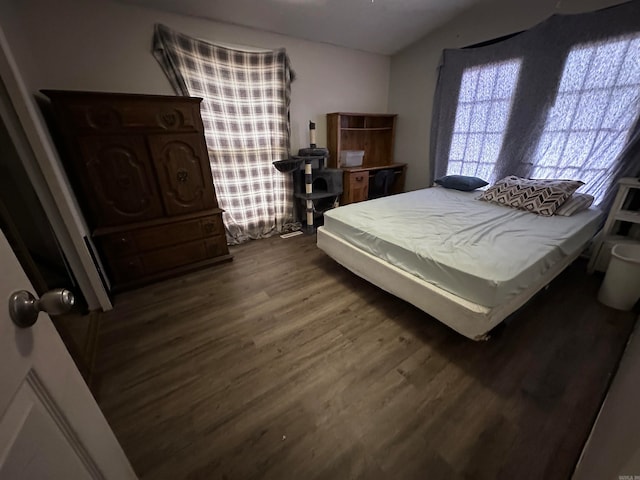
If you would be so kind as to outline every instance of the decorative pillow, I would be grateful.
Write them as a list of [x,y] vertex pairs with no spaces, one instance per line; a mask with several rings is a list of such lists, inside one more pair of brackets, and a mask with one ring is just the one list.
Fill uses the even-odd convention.
[[435,180],[435,183],[446,188],[454,189],[462,191],[471,191],[489,184],[481,178],[461,175],[448,175]]
[[594,200],[593,196],[586,194],[579,193],[575,193],[567,200],[556,210],[554,214],[562,216],[571,216],[581,211],[588,209],[592,204]]
[[498,181],[481,195],[480,200],[496,203],[518,209],[524,210],[544,216],[550,216],[584,183],[580,181],[568,180],[525,179],[514,176],[509,176]]

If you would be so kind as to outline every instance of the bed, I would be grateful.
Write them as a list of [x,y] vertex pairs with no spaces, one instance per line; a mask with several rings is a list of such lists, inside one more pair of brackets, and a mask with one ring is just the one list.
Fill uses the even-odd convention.
[[335,260],[356,274],[383,289],[411,303],[466,337],[476,340],[487,339],[490,330],[518,309],[580,255],[600,226],[602,214],[598,209],[589,209],[568,217],[553,216],[547,217],[478,200],[479,191],[466,192],[440,187],[434,187],[344,206],[325,212],[323,226],[318,228],[317,245]]

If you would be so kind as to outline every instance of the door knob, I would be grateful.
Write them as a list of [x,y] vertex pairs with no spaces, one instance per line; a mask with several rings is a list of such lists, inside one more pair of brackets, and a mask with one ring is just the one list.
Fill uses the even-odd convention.
[[30,292],[23,290],[15,292],[10,296],[9,303],[9,312],[14,324],[21,328],[27,328],[32,326],[36,322],[39,312],[43,311],[51,315],[57,315],[68,312],[73,306],[76,301],[72,292],[63,288],[59,288],[47,292],[37,299]]

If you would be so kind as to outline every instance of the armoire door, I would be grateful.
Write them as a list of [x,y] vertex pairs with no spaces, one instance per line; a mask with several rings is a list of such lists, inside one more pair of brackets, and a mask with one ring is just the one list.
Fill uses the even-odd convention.
[[82,153],[81,168],[85,171],[83,187],[87,201],[93,204],[92,212],[99,218],[88,219],[89,223],[102,226],[136,222],[160,217],[164,215],[161,199],[156,186],[154,173],[143,137],[121,136],[82,137],[78,139]]
[[148,139],[163,199],[165,209],[168,215],[177,215],[200,211],[217,207],[209,161],[207,151],[201,134],[177,134],[173,135],[150,135]]

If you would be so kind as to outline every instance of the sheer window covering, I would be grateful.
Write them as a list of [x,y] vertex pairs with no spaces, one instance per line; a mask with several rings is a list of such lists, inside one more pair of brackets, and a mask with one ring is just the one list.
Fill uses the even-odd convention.
[[[638,123],[640,107],[640,2],[632,2],[600,11],[577,15],[558,15],[527,31],[497,43],[477,48],[444,51],[435,98],[432,125],[431,158],[434,177],[450,174],[480,175],[491,182],[508,175],[538,178],[571,178],[586,181],[580,192],[594,194],[597,203],[606,208],[615,193],[614,182],[622,176],[635,176],[639,174],[640,129]],[[504,93],[497,93],[489,80],[497,78],[496,72],[501,72]]]
[[637,35],[628,37],[574,47],[568,55],[555,102],[549,110],[542,135],[533,158],[532,176],[538,178],[568,178],[581,179],[586,184],[582,191],[594,196],[596,204],[602,201],[605,193],[612,186],[609,172],[614,171],[615,164],[626,142],[639,108],[640,80],[640,39]]
[[464,175],[480,177],[492,183],[494,167],[501,149],[521,64],[520,58],[504,62],[472,68],[465,70],[462,77],[452,138],[447,171],[448,175]]

